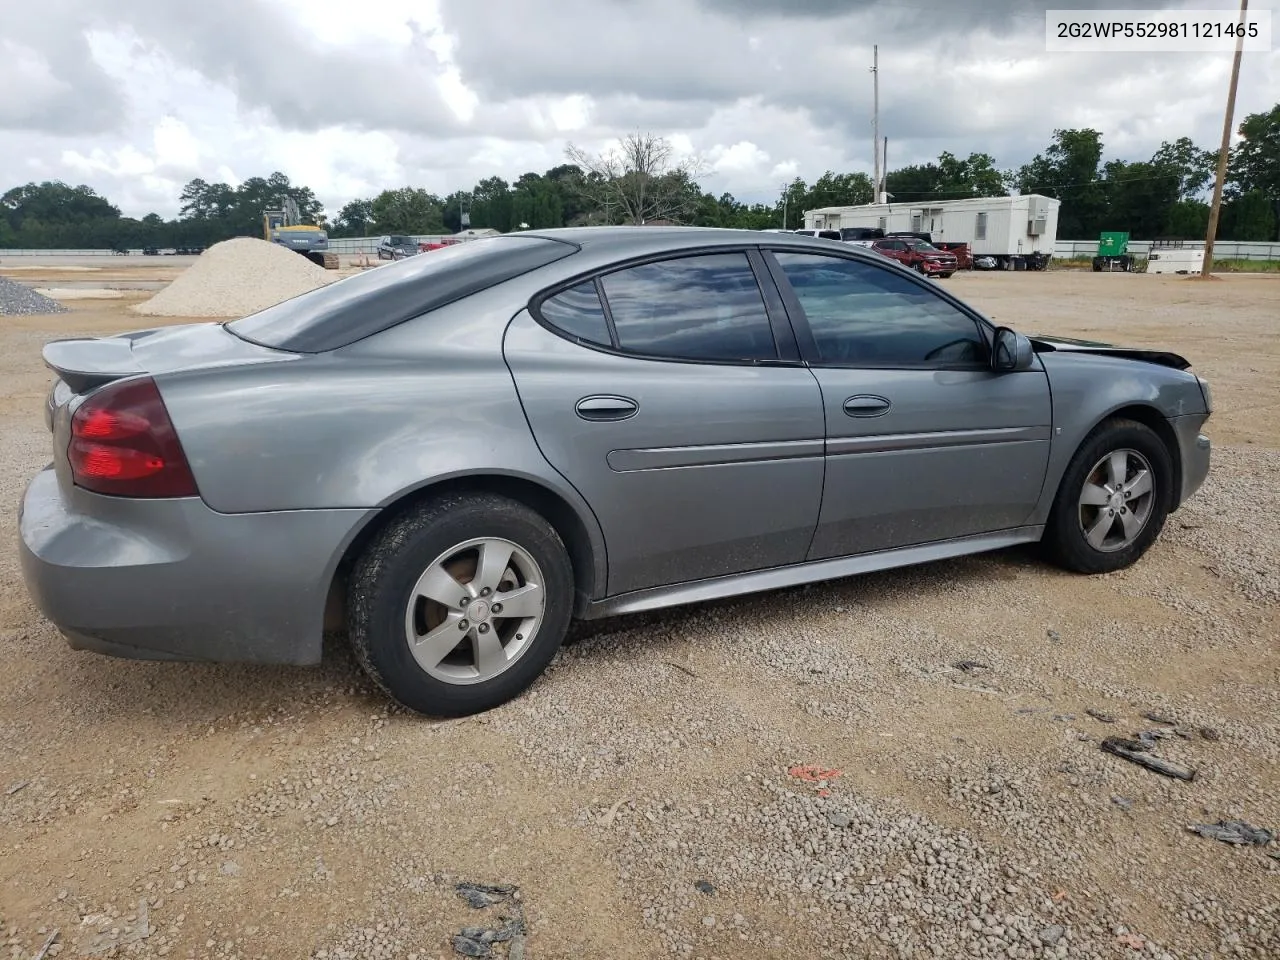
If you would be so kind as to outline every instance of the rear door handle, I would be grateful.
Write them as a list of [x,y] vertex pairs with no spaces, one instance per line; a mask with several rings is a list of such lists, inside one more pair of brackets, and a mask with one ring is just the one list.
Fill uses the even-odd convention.
[[845,413],[852,417],[873,417],[883,415],[890,410],[891,404],[888,399],[873,395],[858,395],[846,399],[843,406]]
[[580,418],[590,421],[619,421],[628,419],[638,413],[638,403],[630,398],[610,395],[596,395],[580,399],[575,406],[575,411]]

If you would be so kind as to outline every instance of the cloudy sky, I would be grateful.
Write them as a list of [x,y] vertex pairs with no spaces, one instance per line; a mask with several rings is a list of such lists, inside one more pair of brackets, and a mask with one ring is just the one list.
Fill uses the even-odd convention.
[[[793,175],[812,180],[826,169],[871,171],[872,44],[879,44],[881,120],[892,166],[933,159],[941,152],[989,151],[1001,166],[1018,166],[1044,147],[1056,127],[1094,126],[1103,132],[1106,158],[1146,159],[1162,140],[1186,135],[1217,149],[1231,54],[1045,53],[1045,7],[1236,9],[1235,0],[1164,3],[1142,0],[568,0],[0,0],[0,189],[45,178],[90,184],[131,215],[176,215],[180,186],[195,176],[232,183],[278,169],[315,190],[331,214],[351,198],[410,183],[443,194],[495,173],[509,179],[562,163],[567,140],[597,149],[621,133],[638,128],[670,137],[679,150],[700,153],[711,166],[705,187],[751,200],[772,200]],[[1280,98],[1280,45],[1245,55],[1235,116],[1268,109]],[[1280,0],[1251,0],[1250,10],[1277,10]]]

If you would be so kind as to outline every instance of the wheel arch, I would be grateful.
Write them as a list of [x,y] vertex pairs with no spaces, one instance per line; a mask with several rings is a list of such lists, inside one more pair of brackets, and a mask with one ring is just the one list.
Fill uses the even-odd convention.
[[492,472],[442,478],[399,494],[372,516],[349,542],[335,568],[326,593],[324,624],[326,630],[340,630],[344,626],[347,585],[351,568],[372,539],[388,524],[424,503],[448,494],[469,493],[490,493],[508,497],[539,513],[554,527],[568,551],[576,592],[575,610],[581,609],[589,601],[599,599],[604,590],[606,571],[603,541],[596,527],[595,536],[578,510],[558,492],[537,481],[524,476]]
[[1130,420],[1150,428],[1159,438],[1169,454],[1172,469],[1171,490],[1172,496],[1170,513],[1177,509],[1182,482],[1182,461],[1176,433],[1168,420],[1157,407],[1147,403],[1136,402],[1119,406],[1098,417],[1075,445],[1065,462],[1063,470],[1058,477],[1051,503],[1056,502],[1066,475],[1066,467],[1083,447],[1108,423],[1119,420]]
[[1132,420],[1150,428],[1159,438],[1169,454],[1172,472],[1170,512],[1176,510],[1182,485],[1182,461],[1177,436],[1168,419],[1155,407],[1147,404],[1135,403],[1118,408],[1099,421],[1090,432],[1089,437],[1104,423],[1112,420],[1125,419]]

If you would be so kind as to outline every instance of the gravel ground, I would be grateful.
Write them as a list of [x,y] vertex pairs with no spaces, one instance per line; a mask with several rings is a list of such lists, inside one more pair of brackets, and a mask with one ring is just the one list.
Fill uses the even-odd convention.
[[166,287],[133,309],[143,315],[198,318],[244,316],[336,280],[336,272],[323,269],[299,254],[274,243],[247,237],[228,240],[211,246]]
[[66,308],[55,300],[38,292],[29,286],[6,277],[0,276],[0,316],[22,316],[59,314],[66,312]]
[[[337,636],[317,669],[130,663],[71,652],[29,604],[17,570],[11,523],[0,532],[0,849],[0,956],[32,957],[57,929],[50,957],[103,946],[119,957],[441,958],[497,935],[492,957],[1187,958],[1280,956],[1280,845],[1231,845],[1188,829],[1231,819],[1280,830],[1280,576],[1280,347],[1280,282],[1237,278],[1211,284],[1142,275],[957,275],[955,290],[1015,327],[1165,346],[1188,354],[1215,386],[1215,461],[1208,485],[1174,517],[1144,561],[1123,573],[1084,579],[1047,568],[1025,549],[584,626],[528,695],[483,717],[433,723],[397,710],[364,681]],[[38,409],[47,381],[37,355],[49,337],[132,327],[125,300],[75,303],[68,319],[17,319],[0,329],[0,496],[11,503],[49,454]],[[1104,738],[1146,735],[1156,757],[1196,770],[1192,782],[1166,778],[1101,750]],[[511,886],[471,906],[456,890],[460,881]]]

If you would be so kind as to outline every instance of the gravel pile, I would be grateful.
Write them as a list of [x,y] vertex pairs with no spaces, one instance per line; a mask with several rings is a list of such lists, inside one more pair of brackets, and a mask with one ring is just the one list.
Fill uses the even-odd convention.
[[67,308],[55,300],[41,294],[32,288],[0,275],[0,316],[22,316],[59,314],[68,312]]
[[245,316],[329,283],[338,278],[299,254],[276,244],[253,238],[234,238],[211,246],[188,268],[155,296],[133,308],[138,313],[157,316],[216,318]]

